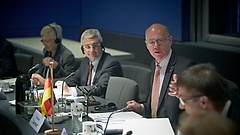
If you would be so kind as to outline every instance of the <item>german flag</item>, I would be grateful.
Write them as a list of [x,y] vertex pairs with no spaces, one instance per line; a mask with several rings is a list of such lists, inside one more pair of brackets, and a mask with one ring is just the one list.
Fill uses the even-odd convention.
[[46,116],[44,115],[51,116],[52,112],[51,97],[52,99],[52,80],[48,69],[47,75],[45,80],[44,89],[42,101],[41,107],[42,117]]

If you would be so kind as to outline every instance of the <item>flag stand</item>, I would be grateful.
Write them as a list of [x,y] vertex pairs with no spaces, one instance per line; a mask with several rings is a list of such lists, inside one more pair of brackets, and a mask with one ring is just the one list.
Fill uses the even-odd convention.
[[52,83],[51,88],[51,98],[52,112],[52,129],[49,129],[44,131],[44,135],[61,135],[62,131],[57,129],[55,129],[54,120],[54,114],[55,116],[54,111],[54,101],[53,86],[53,68],[54,62],[50,62],[50,66],[51,78],[51,83],[52,81],[51,85]]

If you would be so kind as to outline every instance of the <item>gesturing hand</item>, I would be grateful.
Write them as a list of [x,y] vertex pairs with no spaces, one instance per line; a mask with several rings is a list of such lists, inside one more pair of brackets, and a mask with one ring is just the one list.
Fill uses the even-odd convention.
[[169,90],[168,94],[171,96],[177,96],[178,94],[179,89],[178,89],[176,85],[177,81],[177,74],[175,74],[173,75],[173,79],[170,83],[169,86]]

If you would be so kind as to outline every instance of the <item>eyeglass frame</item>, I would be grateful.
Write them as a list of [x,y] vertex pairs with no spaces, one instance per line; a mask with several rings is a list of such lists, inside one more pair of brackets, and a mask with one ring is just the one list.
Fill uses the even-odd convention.
[[101,43],[92,43],[94,44],[82,45],[83,48],[89,50],[91,47],[95,49],[96,48],[101,46]]
[[194,95],[188,98],[186,98],[184,99],[178,96],[176,96],[179,100],[182,105],[185,105],[187,101],[197,98],[202,97],[200,96],[205,96],[202,94],[200,95]]
[[148,41],[145,40],[146,45],[150,47],[154,46],[157,42],[157,46],[158,44],[159,46],[163,44],[163,42],[165,42],[170,36],[169,34],[166,38],[162,39],[160,38],[156,40]]
[[41,39],[40,41],[43,43],[47,43],[48,44],[52,41],[54,40],[50,39],[52,40],[45,40]]

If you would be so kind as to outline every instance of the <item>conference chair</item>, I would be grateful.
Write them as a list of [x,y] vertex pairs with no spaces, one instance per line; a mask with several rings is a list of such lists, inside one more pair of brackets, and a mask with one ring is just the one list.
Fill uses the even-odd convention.
[[151,70],[149,68],[141,66],[133,65],[128,65],[122,64],[123,76],[123,77],[131,79],[135,81],[139,86],[139,102],[141,102],[142,103],[147,101],[149,94],[150,90],[150,86]]
[[225,79],[227,86],[228,89],[230,94],[230,99],[233,105],[238,106],[239,106],[240,102],[240,92],[238,86],[233,81],[226,79]]
[[105,99],[109,100],[123,107],[125,106],[127,101],[131,100],[135,100],[138,101],[139,92],[139,88],[137,83],[133,80],[123,77],[119,77],[111,76],[109,80],[108,87],[107,87]]
[[83,58],[75,58],[75,69],[76,71],[79,67],[81,63]]
[[28,74],[29,69],[33,66],[33,56],[28,54],[19,53],[15,53],[15,56],[17,68],[17,75],[24,74]]

